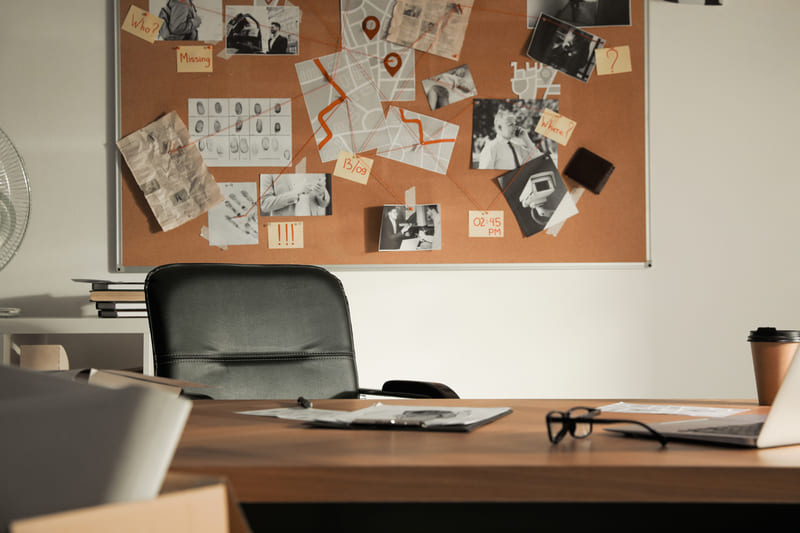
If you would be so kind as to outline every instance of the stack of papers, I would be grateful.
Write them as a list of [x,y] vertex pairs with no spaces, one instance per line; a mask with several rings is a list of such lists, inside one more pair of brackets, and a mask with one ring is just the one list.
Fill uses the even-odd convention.
[[249,411],[242,411],[237,414],[265,416],[304,421],[315,427],[344,428],[403,429],[412,429],[442,431],[457,431],[466,432],[491,422],[512,412],[511,408],[504,407],[492,408],[391,405],[377,403],[369,407],[354,411],[343,411],[296,407]]

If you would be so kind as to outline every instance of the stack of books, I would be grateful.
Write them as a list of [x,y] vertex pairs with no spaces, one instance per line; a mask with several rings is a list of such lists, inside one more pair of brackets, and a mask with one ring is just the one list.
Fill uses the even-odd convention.
[[91,283],[90,300],[95,303],[99,318],[147,317],[147,313],[144,295],[144,282],[114,281],[91,279],[76,279],[72,281]]

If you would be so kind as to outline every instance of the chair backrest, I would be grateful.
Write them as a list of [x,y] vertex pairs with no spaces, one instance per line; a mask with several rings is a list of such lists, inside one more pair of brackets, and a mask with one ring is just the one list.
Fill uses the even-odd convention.
[[210,387],[187,389],[189,393],[204,394],[216,399],[295,399],[300,395],[310,398],[354,398],[358,396],[358,383],[349,306],[340,280],[324,268],[302,265],[249,265],[188,263],[163,265],[150,271],[144,283],[156,375],[195,382]]

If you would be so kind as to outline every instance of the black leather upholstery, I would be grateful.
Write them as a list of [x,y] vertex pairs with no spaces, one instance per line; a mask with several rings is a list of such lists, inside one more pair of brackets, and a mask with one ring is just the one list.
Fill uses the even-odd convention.
[[311,398],[358,398],[358,381],[354,355],[354,347],[348,303],[340,280],[322,267],[296,265],[169,264],[153,269],[146,278],[145,291],[154,355],[155,375],[201,383],[211,387],[187,389],[188,393],[207,395],[215,399],[296,399],[299,395]]
[[152,269],[145,281],[145,292],[153,349],[155,375],[208,385],[185,390],[188,395],[216,399],[291,399],[357,398],[361,394],[417,398],[459,398],[455,391],[440,383],[399,380],[387,381],[381,390],[359,389],[348,302],[340,280],[322,267],[301,265],[251,265],[187,263],[165,265]]

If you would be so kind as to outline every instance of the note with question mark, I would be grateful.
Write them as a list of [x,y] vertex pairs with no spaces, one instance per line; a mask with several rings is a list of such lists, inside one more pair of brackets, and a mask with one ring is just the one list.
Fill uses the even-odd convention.
[[145,40],[153,44],[164,21],[160,18],[132,4],[123,22],[121,29]]
[[618,74],[632,71],[630,52],[629,46],[623,46],[599,48],[595,50],[597,74],[599,75]]

